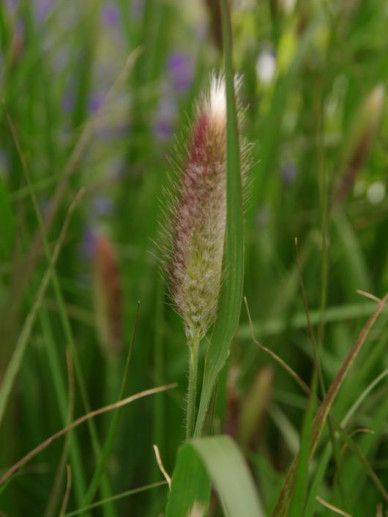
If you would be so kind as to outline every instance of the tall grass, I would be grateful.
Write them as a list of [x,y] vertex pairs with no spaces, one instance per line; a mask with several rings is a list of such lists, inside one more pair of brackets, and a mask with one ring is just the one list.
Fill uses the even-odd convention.
[[[388,77],[386,30],[388,15],[384,0],[293,2],[228,2],[201,2],[102,0],[92,2],[23,0],[0,2],[0,474],[7,481],[0,486],[0,510],[7,515],[158,515],[165,511],[173,517],[208,506],[210,514],[251,515],[383,515],[388,504],[387,423],[387,312],[383,299],[388,289],[387,244],[387,114],[384,100]],[[159,228],[175,142],[195,116],[195,105],[214,71],[226,72],[228,119],[227,146],[228,190],[225,271],[217,320],[208,337],[207,357],[201,348],[195,438],[185,442],[185,401],[187,386],[187,352],[182,324],[170,302],[166,283],[159,270]],[[96,314],[93,270],[96,236],[103,233],[117,251],[122,299],[123,339],[113,362],[102,346]],[[253,142],[245,207],[239,184],[239,141]],[[237,130],[233,75],[240,75],[244,125]],[[124,408],[117,401],[148,394]],[[112,410],[96,416],[89,412],[108,406]],[[160,467],[172,477],[171,491]],[[153,444],[157,445],[161,458],[155,458]],[[85,416],[85,425],[71,426]]]

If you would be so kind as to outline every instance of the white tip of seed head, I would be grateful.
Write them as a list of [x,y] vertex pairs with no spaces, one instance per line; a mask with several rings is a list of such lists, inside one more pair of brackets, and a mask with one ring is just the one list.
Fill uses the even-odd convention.
[[226,103],[225,82],[223,76],[213,76],[211,80],[210,88],[209,92],[208,103],[209,114],[215,118],[225,123],[226,117]]

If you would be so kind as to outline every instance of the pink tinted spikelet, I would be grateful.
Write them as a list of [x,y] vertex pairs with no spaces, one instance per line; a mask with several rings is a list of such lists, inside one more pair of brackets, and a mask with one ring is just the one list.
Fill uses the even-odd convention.
[[213,77],[209,93],[200,101],[187,146],[184,164],[182,168],[177,199],[173,211],[173,227],[171,260],[169,270],[172,296],[178,310],[184,321],[187,338],[201,340],[215,319],[221,282],[226,218],[226,107],[224,79]]
[[118,265],[118,261],[112,244],[108,238],[100,234],[95,237],[94,254],[94,297],[97,328],[102,347],[108,356],[112,356],[120,352],[122,347],[123,333],[123,304],[121,279]]

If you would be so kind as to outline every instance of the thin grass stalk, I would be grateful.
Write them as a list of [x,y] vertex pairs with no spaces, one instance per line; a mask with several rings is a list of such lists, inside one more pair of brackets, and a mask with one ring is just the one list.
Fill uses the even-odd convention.
[[[69,414],[66,401],[67,395],[60,362],[53,337],[49,316],[43,308],[40,312],[40,322],[46,347],[46,351],[48,360],[49,368],[52,375],[53,383],[59,410],[63,424],[66,425],[69,419]],[[74,433],[69,433],[69,451],[74,481],[74,489],[77,501],[80,505],[83,496],[85,492],[86,486],[82,464],[82,459],[77,438]]]
[[186,440],[193,436],[196,416],[197,388],[198,384],[198,364],[199,358],[198,354],[199,350],[200,340],[194,337],[189,345],[189,371],[188,388],[186,412]]
[[[51,491],[44,514],[44,517],[54,517],[61,498],[62,485],[65,472],[67,469],[67,481],[65,495],[68,490],[68,484],[71,488],[71,482],[72,478],[70,465],[67,463],[71,442],[74,437],[74,433],[69,433],[65,438],[60,460],[58,464],[56,473]],[[69,349],[67,349],[66,354],[68,374],[67,376],[68,384],[68,412],[66,424],[69,424],[73,420],[75,395],[74,389],[75,387],[73,366]]]
[[[109,458],[109,454],[112,450],[114,438],[118,427],[120,415],[120,411],[116,410],[110,418],[110,423],[104,445],[103,446],[91,481],[89,485],[83,502],[83,506],[88,506],[92,501],[100,485],[104,473],[104,469]],[[134,322],[133,331],[126,359],[122,378],[118,396],[119,400],[123,398],[128,378],[129,370],[136,334],[139,315],[139,304]],[[117,371],[117,361],[115,365]]]

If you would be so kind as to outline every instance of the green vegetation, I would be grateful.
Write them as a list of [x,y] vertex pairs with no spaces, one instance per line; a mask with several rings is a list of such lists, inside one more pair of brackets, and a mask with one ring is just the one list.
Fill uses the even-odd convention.
[[[388,508],[388,341],[386,297],[388,286],[387,110],[385,101],[388,78],[387,8],[385,0],[250,0],[229,2],[225,0],[182,2],[174,0],[6,0],[0,4],[0,514],[12,516],[101,515],[232,516],[383,516]],[[227,109],[226,140],[227,208],[223,280],[216,322],[199,346],[193,377],[199,381],[187,399],[189,356],[183,324],[171,302],[168,274],[161,274],[161,235],[170,174],[190,134],[188,128],[196,115],[195,107],[215,71],[225,75]],[[249,143],[250,167],[240,186],[241,152]],[[239,75],[239,101],[244,111],[243,124],[237,122],[235,73]],[[187,432],[185,406],[190,408]]]

